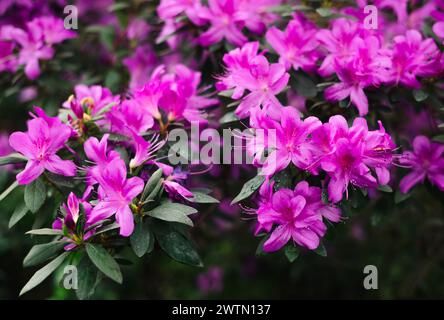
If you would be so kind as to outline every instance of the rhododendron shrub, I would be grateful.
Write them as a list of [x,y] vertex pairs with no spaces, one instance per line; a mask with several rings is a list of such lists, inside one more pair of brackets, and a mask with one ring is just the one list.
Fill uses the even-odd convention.
[[[27,293],[54,275],[52,298],[145,297],[177,298],[180,293],[190,297],[269,297],[270,288],[277,288],[276,297],[301,296],[319,285],[319,270],[328,275],[339,265],[349,265],[361,273],[363,265],[382,261],[393,268],[383,272],[396,286],[412,260],[422,261],[423,267],[405,277],[421,280],[421,298],[425,273],[434,271],[431,283],[441,274],[443,219],[444,163],[443,113],[444,107],[444,5],[442,0],[423,1],[171,0],[147,1],[84,0],[24,1],[0,1],[0,212],[0,265],[11,254],[23,260],[24,267],[40,268],[21,281],[14,295]],[[76,266],[79,275],[76,293],[61,288],[65,266]],[[72,30],[66,23],[65,5],[75,5],[78,25]],[[380,295],[410,297],[408,284],[404,293],[385,288]],[[204,149],[209,159],[184,162]],[[377,18],[369,19],[366,5],[377,7]],[[190,140],[174,142],[178,130],[186,133]],[[340,276],[323,283],[336,289]],[[250,296],[238,285],[249,280]],[[396,261],[403,267],[390,264],[392,257],[406,253]],[[299,293],[289,292],[288,287],[300,287]],[[173,277],[184,277],[184,282],[172,281]],[[394,252],[387,243],[399,244]],[[223,161],[214,161],[223,152]],[[113,281],[127,286],[112,286]]]

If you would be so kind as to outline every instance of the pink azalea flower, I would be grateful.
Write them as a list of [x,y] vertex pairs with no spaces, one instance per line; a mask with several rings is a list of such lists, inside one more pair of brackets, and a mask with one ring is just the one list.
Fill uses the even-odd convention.
[[[58,230],[62,230],[67,233],[67,237],[63,238],[70,243],[65,246],[65,250],[72,250],[83,242],[87,240],[94,235],[96,228],[100,226],[94,227],[90,230],[86,231],[89,227],[100,221],[91,221],[90,218],[92,207],[86,200],[89,195],[90,189],[88,189],[82,199],[78,199],[75,194],[71,192],[68,197],[67,203],[62,205],[62,207],[66,215],[57,218],[53,223],[52,228]],[[81,218],[84,221],[78,221],[81,216],[80,211],[80,204],[83,207],[85,216]],[[79,223],[82,226],[80,231],[78,227]]]
[[159,16],[162,20],[165,20],[173,18],[183,13],[196,25],[201,25],[206,21],[202,17],[202,12],[208,9],[203,7],[200,0],[162,0],[157,8],[157,12]]
[[123,64],[128,68],[130,75],[130,83],[129,85],[130,89],[135,89],[143,85],[149,81],[149,75],[154,69],[157,62],[157,58],[152,48],[148,45],[144,45],[142,46],[138,46],[131,56],[123,59]]
[[114,107],[111,112],[108,112],[106,116],[109,120],[111,124],[111,129],[112,131],[123,135],[130,136],[132,135],[131,131],[134,131],[139,134],[144,133],[149,129],[153,127],[154,123],[154,119],[150,113],[145,112],[144,108],[138,100],[134,99],[128,99],[130,100],[125,100],[119,105]]
[[127,28],[126,33],[128,39],[134,41],[141,41],[145,39],[148,35],[150,31],[150,27],[148,23],[144,20],[135,18],[131,20]]
[[65,144],[70,137],[72,132],[70,128],[64,124],[57,118],[44,117],[40,117],[28,121],[28,132],[14,132],[10,137],[9,141],[12,148],[25,156],[28,160],[25,170],[18,174],[16,178],[19,184],[28,184],[37,179],[43,173],[45,169],[56,174],[67,176],[75,176],[76,172],[76,166],[71,160],[62,160],[56,153],[63,148]]
[[444,43],[444,21],[438,21],[440,22],[436,22],[433,26],[433,31],[437,36],[443,40],[443,45]]
[[[320,243],[320,238],[325,235],[327,228],[322,220],[324,218],[337,223],[340,219],[340,210],[336,207],[331,205],[327,205],[322,202],[321,189],[316,187],[310,187],[306,181],[301,181],[296,186],[294,190],[283,188],[273,194],[273,184],[265,183],[261,188],[260,193],[262,197],[260,205],[256,212],[258,216],[258,226],[256,234],[263,230],[272,234],[263,246],[265,252],[271,252],[276,251],[283,247],[291,239],[299,245],[312,250],[317,248]],[[277,226],[271,231],[274,225]]]
[[378,134],[373,132],[369,134],[365,120],[361,118],[356,118],[352,127],[349,128],[345,119],[341,116],[332,116],[328,123],[314,131],[312,135],[312,143],[318,150],[318,158],[312,165],[309,171],[316,172],[315,166],[320,166],[330,177],[328,188],[329,200],[335,203],[342,199],[344,191],[348,194],[348,185],[351,183],[358,187],[377,187],[377,181],[372,175],[369,166],[379,167],[377,171],[381,181],[386,183],[388,174],[384,167],[388,167],[391,163],[385,163],[387,154],[393,151],[390,149],[385,149],[392,146],[391,142],[381,130]]
[[107,166],[115,159],[119,159],[120,157],[119,153],[113,150],[108,150],[108,142],[109,134],[105,134],[100,141],[94,137],[90,137],[84,144],[84,149],[85,153],[89,160],[93,161],[96,165],[87,167],[87,176],[88,184],[92,185],[97,183],[94,177],[100,174],[101,171]]
[[1,41],[0,39],[0,72],[6,71],[15,72],[18,66],[18,62],[16,57],[14,55],[14,47],[15,47],[14,43],[6,41]]
[[53,57],[54,51],[52,47],[44,42],[40,34],[36,32],[32,33],[12,26],[4,26],[1,31],[1,38],[5,40],[14,41],[20,45],[18,60],[18,65],[25,65],[25,74],[29,79],[34,80],[40,75],[40,71],[39,60],[48,60]]
[[443,155],[444,149],[444,144],[436,142],[431,142],[426,136],[417,136],[413,141],[413,151],[407,151],[403,153],[403,157],[401,159],[401,164],[406,165],[411,167],[412,171],[401,179],[399,187],[402,193],[407,193],[414,186],[419,183],[423,182],[426,177],[432,184],[437,186],[442,191],[444,191],[444,159]]
[[[251,143],[258,148],[257,151],[263,151],[265,147],[269,149],[269,154],[261,169],[261,174],[269,176],[286,168],[291,162],[299,168],[304,169],[313,161],[311,153],[314,147],[310,144],[309,137],[314,130],[323,125],[317,117],[309,117],[304,120],[300,119],[299,112],[295,109],[291,107],[282,108],[280,123],[267,117],[264,112],[258,112],[254,115],[253,120],[257,129],[268,131],[272,130],[276,137],[276,141],[269,144],[261,144],[262,141],[253,139]],[[267,140],[272,140],[267,136]]]
[[17,43],[19,47],[18,65],[25,65],[25,73],[28,78],[32,80],[36,79],[40,74],[39,60],[48,60],[52,58],[54,54],[54,50],[51,46],[67,39],[75,37],[75,33],[64,28],[63,20],[52,16],[45,16],[36,18],[26,24],[26,30],[15,27],[11,25],[7,25],[2,28],[0,34],[0,39]]
[[[5,133],[0,132],[0,157],[5,156],[6,156],[12,152],[12,148],[10,147],[9,142],[8,135]],[[5,166],[0,166],[0,173],[3,169],[4,170],[8,171],[14,168],[13,167],[12,165],[3,165]]]
[[327,52],[326,56],[323,61],[318,71],[320,75],[325,77],[334,73],[335,71],[334,61],[348,58],[352,56],[356,51],[357,46],[362,42],[362,39],[370,35],[369,31],[363,28],[361,24],[350,19],[340,18],[332,21],[332,25],[330,29],[323,29],[318,31],[316,38]]
[[202,13],[202,18],[209,21],[212,26],[197,39],[199,43],[204,46],[208,46],[220,42],[225,38],[229,42],[235,45],[240,46],[247,42],[247,38],[242,34],[242,30],[244,18],[238,16],[240,1],[232,0],[209,0],[208,3],[209,6],[207,11]]
[[397,84],[399,83],[412,88],[420,88],[421,84],[417,79],[418,76],[423,77],[433,76],[437,74],[442,70],[442,66],[440,66],[440,60],[441,56],[438,48],[432,38],[430,38],[423,40],[421,34],[416,30],[408,30],[405,35],[396,36],[394,39],[392,62],[393,66],[391,72],[390,82]]
[[73,38],[77,35],[74,31],[65,28],[63,19],[58,18],[53,16],[45,16],[34,19],[27,24],[28,32],[33,33],[35,38],[39,37],[43,38],[45,43],[51,45],[63,42],[65,40]]
[[172,198],[177,197],[182,198],[188,200],[194,196],[192,192],[187,189],[179,183],[187,179],[188,176],[186,172],[180,170],[180,168],[174,168],[168,165],[160,163],[156,163],[163,171],[165,178],[163,183],[166,191]]
[[155,152],[159,150],[165,143],[165,141],[156,142],[157,136],[154,136],[150,141],[146,141],[142,136],[138,135],[136,131],[131,130],[132,141],[135,151],[134,157],[130,160],[129,167],[132,169],[144,164],[148,161],[153,159],[155,155]]
[[113,160],[97,174],[93,177],[99,182],[99,189],[100,201],[93,209],[90,217],[96,221],[105,219],[115,214],[116,220],[120,227],[120,235],[127,237],[131,235],[134,229],[134,223],[133,216],[130,205],[135,198],[143,191],[144,183],[142,179],[138,177],[127,179],[127,170],[123,160],[118,158]]
[[109,89],[98,85],[94,85],[89,87],[85,85],[81,84],[80,85],[76,85],[74,90],[75,94],[69,97],[69,99],[63,103],[63,107],[67,108],[72,110],[78,119],[83,119],[83,114],[85,113],[92,116],[96,115],[101,112],[113,106],[118,104],[120,100],[119,96],[114,96]]
[[134,99],[138,101],[143,106],[145,111],[149,113],[153,118],[159,120],[162,116],[159,110],[159,101],[162,96],[164,90],[167,88],[168,84],[162,81],[162,77],[165,73],[165,66],[161,65],[154,70],[150,78],[150,80],[141,87],[136,89],[133,93]]
[[390,60],[388,56],[381,53],[381,45],[379,39],[371,35],[364,40],[359,38],[356,41],[355,55],[347,58],[337,59],[334,60],[334,68],[341,82],[331,86],[325,90],[325,96],[328,101],[339,101],[349,97],[352,103],[358,108],[360,117],[368,114],[368,100],[364,92],[364,88],[371,86],[378,86],[382,81],[387,81],[389,76],[388,71],[390,64]]
[[287,84],[289,79],[289,75],[283,65],[278,63],[270,64],[263,55],[257,55],[247,62],[245,58],[252,57],[257,45],[254,43],[246,44],[244,48],[228,53],[224,61],[228,62],[227,74],[222,79],[222,83],[229,84],[229,88],[234,86],[234,91],[233,98],[240,98],[246,89],[251,92],[242,99],[242,101],[234,113],[240,118],[244,118],[250,115],[251,110],[261,106],[270,113],[276,116],[278,115],[282,106],[276,95],[283,91]]
[[285,66],[288,70],[291,66],[296,70],[301,69],[307,72],[310,72],[316,69],[316,63],[320,56],[319,52],[317,51],[318,43],[315,36],[317,32],[316,28],[312,25],[299,19],[294,19],[288,23],[288,24],[284,32],[274,27],[272,27],[267,31],[266,36],[267,41],[280,56],[279,62]]

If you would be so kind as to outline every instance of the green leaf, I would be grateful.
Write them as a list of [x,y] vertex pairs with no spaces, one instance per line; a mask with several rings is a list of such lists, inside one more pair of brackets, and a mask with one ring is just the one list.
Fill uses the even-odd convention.
[[74,188],[76,185],[76,180],[71,177],[67,177],[59,175],[49,172],[45,172],[45,175],[51,182],[60,187],[70,188]]
[[228,112],[221,118],[219,122],[222,124],[234,122],[239,121],[239,120],[234,113],[235,112]]
[[0,195],[0,202],[6,198],[18,185],[18,182],[16,181],[14,182],[1,194]]
[[12,164],[21,163],[27,161],[27,158],[18,153],[14,153],[7,156],[0,157],[0,166]]
[[331,16],[333,12],[331,10],[327,8],[321,8],[323,7],[316,9],[316,11],[320,16],[325,18],[326,17],[327,17]]
[[143,202],[156,188],[156,187],[159,183],[161,178],[162,178],[163,171],[160,167],[157,171],[155,171],[147,182],[143,191],[141,199],[142,199]]
[[388,185],[381,185],[376,188],[380,191],[388,193],[392,193],[393,191],[393,189]]
[[398,189],[395,194],[395,199],[394,197],[395,204],[398,204],[404,201],[409,198],[410,198],[411,194],[409,193],[401,193]]
[[29,291],[40,284],[42,282],[61,265],[67,256],[68,256],[69,252],[65,252],[58,256],[58,257],[36,272],[22,289],[19,295],[21,296],[25,293]]
[[118,2],[111,5],[107,8],[108,12],[114,12],[125,9],[130,7],[130,4],[128,3],[122,2]]
[[27,185],[26,186],[24,194],[24,200],[27,207],[31,212],[35,213],[38,211],[45,201],[46,197],[46,188],[43,182],[40,181],[40,179],[38,179]]
[[98,272],[88,257],[88,256],[84,255],[80,261],[77,266],[78,282],[78,287],[76,291],[76,296],[77,294],[78,299],[82,300],[89,299],[94,293],[97,284],[98,276]]
[[285,248],[285,255],[289,261],[290,262],[292,263],[293,262],[298,258],[300,253],[298,248],[293,245],[287,245]]
[[44,228],[40,229],[36,229],[26,232],[26,234],[35,235],[63,235],[63,234],[62,230],[53,229],[49,228]]
[[300,95],[304,97],[311,98],[316,96],[317,94],[317,89],[316,85],[311,78],[307,75],[301,72],[297,72],[294,77],[292,84],[292,88]]
[[266,255],[267,253],[263,251],[263,246],[265,242],[269,239],[270,235],[271,234],[268,234],[262,238],[258,245],[256,249],[255,255],[258,256]]
[[11,228],[17,223],[25,216],[28,211],[28,209],[25,204],[19,204],[15,209],[9,221],[8,227]]
[[141,221],[136,223],[134,231],[130,238],[131,245],[134,252],[138,257],[142,257],[145,253],[153,251],[154,245],[154,239],[153,235],[149,229],[146,221]]
[[173,203],[167,202],[157,207],[152,210],[147,212],[146,214],[152,217],[162,220],[172,222],[177,222],[193,226],[193,221],[187,216],[197,212],[197,209],[181,204],[177,203]]
[[106,249],[99,245],[92,244],[87,242],[86,247],[86,251],[89,257],[96,267],[107,276],[113,280],[120,284],[122,283],[122,276],[119,265],[117,263],[114,258],[110,255]]
[[421,102],[427,99],[429,95],[428,93],[423,90],[419,89],[415,90],[413,90],[413,96],[416,102]]
[[41,263],[49,259],[58,253],[67,244],[66,241],[56,241],[52,242],[43,244],[34,245],[24,259],[23,264],[24,267],[28,267],[36,265]]
[[432,140],[442,143],[444,143],[444,134],[442,135],[438,135],[434,137],[433,138]]
[[233,89],[228,89],[230,90],[224,90],[219,92],[218,95],[224,97],[230,97],[232,96],[234,91]]
[[193,196],[195,196],[191,199],[189,199],[189,201],[197,203],[219,203],[219,200],[216,199],[204,193],[200,192],[193,192]]
[[325,247],[323,243],[320,243],[318,247],[314,250],[313,251],[317,254],[323,257],[327,257],[327,252]]
[[256,176],[245,183],[240,192],[230,204],[234,204],[247,198],[251,195],[262,185],[265,180],[265,176],[261,175]]
[[170,257],[179,262],[190,265],[202,267],[203,264],[199,256],[191,242],[182,235],[175,231],[171,230],[165,233],[156,233],[156,237],[160,246]]
[[94,233],[93,236],[97,236],[98,235],[115,229],[120,228],[120,225],[117,223],[113,223],[108,225],[107,225],[101,229],[98,229],[97,232]]

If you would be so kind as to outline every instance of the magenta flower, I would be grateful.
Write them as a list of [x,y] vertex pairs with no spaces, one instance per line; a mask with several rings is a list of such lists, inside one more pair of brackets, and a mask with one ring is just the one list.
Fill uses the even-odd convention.
[[224,57],[224,61],[228,64],[227,73],[221,78],[221,82],[228,86],[225,88],[234,88],[233,98],[240,98],[246,90],[251,91],[242,100],[234,113],[240,118],[244,118],[248,116],[252,110],[261,106],[273,115],[278,116],[282,105],[276,97],[276,95],[283,91],[287,84],[289,79],[289,75],[283,65],[278,63],[270,64],[263,55],[257,55],[249,59],[254,54],[257,47],[257,43],[248,43],[240,50],[236,49],[229,53]]
[[149,141],[145,140],[142,136],[138,135],[136,131],[132,130],[131,129],[132,144],[135,151],[134,157],[130,160],[129,167],[132,169],[144,164],[145,163],[150,160],[153,160],[155,156],[155,152],[159,150],[165,143],[165,141],[156,142],[157,136],[155,136]]
[[341,18],[333,20],[331,28],[319,30],[316,37],[320,44],[328,51],[318,71],[321,76],[329,76],[335,72],[334,61],[337,59],[341,60],[349,57],[355,53],[356,49],[362,39],[360,35],[366,36],[370,33],[360,25],[360,24],[350,19]]
[[169,195],[173,198],[180,198],[188,200],[194,196],[193,193],[180,184],[182,182],[187,179],[188,176],[186,172],[183,171],[178,168],[174,168],[168,165],[160,163],[156,163],[163,171],[165,178],[163,184],[165,189]]
[[89,160],[93,161],[96,165],[87,167],[87,178],[88,184],[92,185],[97,183],[94,177],[100,174],[101,171],[107,166],[115,159],[119,159],[120,157],[119,152],[112,150],[108,150],[108,141],[109,135],[105,134],[100,141],[94,137],[89,138],[84,144],[84,149],[85,153]]
[[196,25],[202,25],[206,20],[202,18],[202,13],[208,9],[203,7],[200,0],[162,0],[157,8],[157,12],[160,18],[163,20],[174,18],[179,15],[183,13]]
[[275,142],[268,132],[266,140],[270,140],[271,143],[262,144],[260,140],[253,139],[251,142],[254,146],[259,147],[258,151],[262,151],[266,147],[270,152],[261,169],[261,174],[268,176],[284,169],[291,163],[299,168],[304,169],[312,163],[312,152],[314,148],[310,143],[309,137],[314,130],[323,125],[317,117],[309,117],[304,120],[300,119],[299,112],[295,109],[291,107],[282,108],[280,123],[267,117],[264,112],[257,112],[253,118],[256,129],[261,129],[267,131],[272,131],[276,138]]
[[142,191],[144,187],[144,183],[142,179],[138,177],[127,179],[127,170],[123,160],[118,158],[113,160],[97,174],[93,177],[99,182],[99,189],[100,201],[93,209],[90,218],[96,221],[105,219],[115,214],[116,220],[120,227],[120,235],[127,237],[131,235],[134,229],[134,224],[133,215],[130,206],[132,202]]
[[405,35],[396,36],[394,40],[391,75],[390,81],[396,84],[400,83],[411,88],[420,88],[421,84],[417,79],[418,76],[424,77],[433,76],[440,72],[442,69],[440,62],[441,55],[437,46],[432,38],[424,39],[423,41],[421,33],[416,30],[408,30]]
[[18,62],[16,57],[14,55],[14,47],[15,47],[14,43],[6,41],[1,41],[0,39],[0,72],[6,71],[15,72],[18,66]]
[[402,193],[407,193],[414,186],[419,183],[423,182],[426,177],[432,184],[437,186],[442,191],[444,191],[444,159],[443,155],[444,149],[444,145],[436,142],[431,142],[426,136],[417,136],[413,141],[413,151],[407,151],[403,153],[403,157],[401,159],[401,164],[406,165],[411,167],[412,171],[401,179],[399,187]]
[[390,59],[381,48],[380,40],[377,37],[371,36],[363,40],[359,38],[356,42],[355,54],[351,57],[340,59],[336,58],[334,61],[334,68],[341,82],[325,89],[325,96],[328,101],[339,101],[349,97],[351,101],[357,108],[361,117],[368,113],[368,100],[364,92],[364,88],[371,86],[377,86],[384,81],[388,81],[389,77],[388,69],[390,68]]
[[120,99],[118,96],[114,96],[108,88],[103,87],[96,85],[89,87],[85,85],[81,84],[80,85],[76,85],[74,90],[75,94],[69,97],[69,99],[63,103],[63,107],[67,108],[72,110],[78,119],[83,119],[83,113],[93,116],[119,103]]
[[279,62],[285,66],[288,70],[291,66],[296,70],[301,69],[307,72],[310,72],[316,69],[316,63],[320,56],[320,53],[316,50],[318,46],[318,42],[315,36],[317,32],[316,28],[312,25],[304,21],[301,18],[290,21],[284,32],[274,27],[272,27],[267,31],[266,36],[267,41],[278,54],[280,57]]
[[201,293],[205,294],[222,292],[223,286],[223,271],[221,267],[214,266],[209,267],[207,272],[201,273],[197,276],[197,285]]
[[[265,252],[271,252],[276,251],[283,247],[291,239],[299,245],[312,250],[317,248],[320,243],[320,238],[324,236],[327,229],[322,219],[324,218],[337,223],[340,219],[340,210],[334,206],[323,204],[321,196],[321,189],[316,187],[310,187],[307,182],[303,181],[297,184],[294,190],[282,188],[273,194],[273,184],[266,183],[262,186],[260,191],[263,198],[256,212],[258,216],[258,226],[256,234],[263,230],[272,234],[263,246]],[[271,230],[274,225],[277,225],[272,232]]]
[[28,160],[25,170],[18,174],[16,178],[19,184],[28,184],[37,179],[43,173],[45,169],[56,174],[67,176],[76,176],[76,166],[71,160],[62,160],[56,153],[63,148],[65,144],[71,136],[71,129],[60,121],[58,118],[53,118],[47,117],[47,119],[40,117],[28,121],[28,132],[14,132],[10,137],[9,141],[12,148],[25,156]]
[[197,39],[199,43],[204,46],[208,46],[220,42],[225,38],[229,42],[235,45],[240,46],[247,42],[247,38],[242,34],[242,30],[244,18],[238,16],[239,10],[240,2],[235,0],[209,0],[208,3],[209,6],[207,11],[202,13],[202,18],[209,21],[212,26]]
[[45,16],[34,19],[27,24],[28,32],[33,34],[35,38],[39,37],[43,38],[45,43],[51,45],[63,42],[65,40],[73,38],[77,35],[74,31],[65,28],[63,19],[58,18],[53,16]]
[[[88,231],[85,230],[100,221],[91,221],[90,218],[92,207],[86,200],[89,195],[90,188],[88,189],[82,199],[78,199],[75,194],[71,192],[68,197],[67,203],[62,205],[65,215],[57,218],[53,223],[52,228],[58,230],[62,230],[67,233],[63,240],[67,240],[69,244],[65,246],[65,250],[71,250],[80,245],[94,235],[96,228],[100,226],[100,224]],[[80,215],[80,205],[82,205],[84,214],[83,221],[79,221]],[[82,227],[79,231],[78,224],[81,223]]]
[[48,60],[52,58],[54,54],[53,48],[49,45],[45,44],[40,34],[35,32],[31,33],[21,29],[10,26],[6,26],[1,29],[1,37],[2,39],[16,42],[19,46],[18,64],[25,66],[24,70],[26,75],[29,79],[34,80],[40,75],[40,71],[39,60]]
[[369,168],[375,168],[379,180],[381,184],[387,183],[389,179],[389,173],[387,169],[391,164],[392,156],[394,145],[389,136],[388,137],[382,127],[379,131],[368,131],[367,125],[365,120],[361,118],[356,118],[352,127],[349,128],[345,119],[341,116],[332,116],[328,123],[314,131],[312,135],[312,141],[313,145],[319,151],[314,151],[316,161],[308,169],[313,173],[317,173],[317,165],[329,174],[330,178],[328,188],[329,200],[335,203],[341,200],[345,191],[348,195],[348,186],[350,183],[358,187],[377,187],[377,181],[373,176]]
[[131,89],[135,89],[143,85],[149,81],[149,75],[155,67],[157,62],[157,58],[152,48],[148,45],[144,45],[136,48],[132,55],[128,57],[123,59],[123,63],[128,69],[131,77],[129,86]]
[[436,22],[433,26],[433,31],[439,38],[443,40],[443,45],[444,43],[444,21],[438,21],[440,22]]
[[154,120],[151,114],[147,112],[145,112],[144,108],[139,101],[134,99],[125,100],[119,105],[114,107],[111,112],[108,112],[106,116],[110,122],[112,131],[120,134],[128,136],[132,136],[132,130],[139,134],[144,133],[154,125]]
[[19,46],[18,65],[25,65],[25,73],[28,78],[32,80],[36,79],[40,74],[39,60],[48,60],[52,58],[54,54],[54,50],[52,46],[65,40],[75,37],[75,32],[64,28],[63,20],[52,16],[42,16],[34,19],[26,24],[26,30],[15,27],[11,25],[7,25],[2,28],[0,34],[0,39],[17,43]]
[[135,18],[136,19],[132,19],[127,28],[126,33],[127,38],[133,41],[143,41],[148,35],[150,31],[150,27],[148,23],[144,20]]

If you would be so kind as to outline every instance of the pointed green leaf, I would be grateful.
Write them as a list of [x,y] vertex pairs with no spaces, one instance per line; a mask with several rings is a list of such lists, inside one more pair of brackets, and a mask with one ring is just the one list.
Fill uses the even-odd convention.
[[134,231],[130,238],[131,245],[135,253],[138,257],[142,257],[146,252],[151,252],[154,246],[154,237],[149,229],[146,221],[143,221],[136,223]]
[[36,272],[22,289],[19,295],[21,295],[20,296],[29,291],[40,284],[42,282],[61,265],[67,256],[68,256],[69,252],[65,252],[58,256],[58,257]]
[[247,198],[251,195],[262,185],[265,180],[265,176],[261,175],[256,176],[245,183],[240,192],[230,204],[234,204]]
[[68,242],[62,241],[49,242],[51,243],[40,244],[33,246],[29,252],[24,259],[23,264],[24,267],[28,267],[36,265],[41,263],[49,259],[58,253]]
[[86,250],[89,257],[96,267],[107,276],[113,280],[120,284],[122,283],[122,276],[119,265],[117,263],[114,258],[110,255],[106,249],[99,245],[92,244],[87,242],[86,246]]
[[287,258],[291,263],[295,261],[299,256],[300,253],[298,248],[293,245],[289,245],[285,247],[285,254]]
[[179,262],[190,265],[195,266],[203,266],[202,262],[192,243],[181,234],[172,230],[170,230],[167,232],[156,233],[156,237],[160,246],[170,257]]
[[25,216],[28,211],[28,209],[25,204],[19,204],[15,209],[9,221],[8,227],[11,228],[17,223]]
[[24,196],[24,200],[26,205],[31,212],[35,213],[38,211],[45,201],[46,197],[46,188],[43,182],[40,181],[40,179],[38,179],[27,185],[26,186]]

